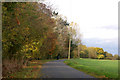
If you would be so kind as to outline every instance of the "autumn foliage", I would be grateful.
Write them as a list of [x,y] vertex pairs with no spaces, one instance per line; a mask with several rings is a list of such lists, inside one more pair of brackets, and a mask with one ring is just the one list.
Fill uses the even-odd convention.
[[[3,12],[2,17],[2,42],[3,48],[2,46],[3,52],[3,76],[4,76],[9,73],[11,73],[22,68],[23,65],[27,65],[28,61],[34,59],[45,59],[56,58],[57,54],[60,53],[61,53],[62,57],[66,57],[67,55],[66,56],[62,54],[66,54],[67,48],[68,32],[66,25],[63,23],[67,22],[63,20],[59,15],[55,15],[54,11],[50,8],[52,7],[46,5],[46,4],[34,2],[35,3],[26,2],[22,3],[16,2],[6,2],[2,4],[2,8]],[[7,66],[10,65],[10,67]],[[19,62],[21,63],[16,63]],[[57,17],[58,16],[60,17]],[[15,63],[17,64],[14,64]]]

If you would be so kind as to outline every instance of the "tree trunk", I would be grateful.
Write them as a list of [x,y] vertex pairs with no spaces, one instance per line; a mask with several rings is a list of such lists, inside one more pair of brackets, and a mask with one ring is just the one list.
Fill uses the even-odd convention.
[[71,39],[69,39],[69,48],[68,57],[68,61],[70,58],[70,51],[71,43]]
[[80,58],[79,51],[79,44],[78,47],[78,58]]

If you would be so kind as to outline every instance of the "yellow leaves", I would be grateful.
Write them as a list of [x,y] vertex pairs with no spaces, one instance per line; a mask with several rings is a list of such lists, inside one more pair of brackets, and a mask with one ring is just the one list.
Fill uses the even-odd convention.
[[2,39],[2,42],[6,42],[7,41]]
[[74,24],[77,25],[77,23]]
[[38,45],[40,42],[37,42]]
[[28,47],[28,45],[25,45],[25,47]]
[[71,21],[70,26],[73,26],[74,22],[72,22]]
[[39,42],[32,42],[31,44],[27,44],[24,46],[23,47],[22,53],[23,52],[27,52],[32,51],[33,53],[39,51],[38,49],[38,45],[37,44],[41,43]]
[[72,22],[71,21],[70,26],[75,26],[73,27],[77,26],[77,23]]
[[97,56],[98,58],[99,59],[104,58],[104,55],[102,54]]
[[3,11],[7,10],[7,7],[2,6],[3,8],[2,9]]
[[28,27],[24,29],[28,31],[30,29]]
[[34,46],[36,43],[37,42],[33,42]]
[[32,48],[29,48],[29,50],[32,50]]
[[26,54],[27,59],[28,58],[30,58],[32,57],[28,54]]
[[38,48],[36,46],[33,50],[33,52],[38,51]]

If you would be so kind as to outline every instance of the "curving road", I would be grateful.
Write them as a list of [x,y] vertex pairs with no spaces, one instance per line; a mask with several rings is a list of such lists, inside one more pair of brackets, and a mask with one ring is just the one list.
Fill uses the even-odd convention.
[[65,60],[54,60],[56,61],[51,61],[44,64],[43,65],[42,70],[41,71],[43,75],[42,74],[42,78],[95,78],[91,76],[86,74],[83,72],[77,70],[73,68],[68,66],[64,63],[62,62]]

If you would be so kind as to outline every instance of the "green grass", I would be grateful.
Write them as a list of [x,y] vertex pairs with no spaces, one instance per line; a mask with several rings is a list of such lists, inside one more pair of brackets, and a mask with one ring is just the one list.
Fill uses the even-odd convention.
[[81,58],[79,59],[73,59],[64,61],[66,64],[74,68],[84,72],[95,77],[100,78],[118,78],[118,60],[105,60],[91,59],[85,59]]
[[41,78],[39,77],[43,74],[40,72],[42,65],[43,64],[46,62],[50,61],[52,60],[33,60],[35,61],[30,61],[29,66],[23,66],[23,70],[22,68],[21,70],[9,75],[8,77],[13,78]]

